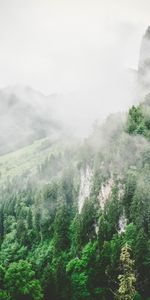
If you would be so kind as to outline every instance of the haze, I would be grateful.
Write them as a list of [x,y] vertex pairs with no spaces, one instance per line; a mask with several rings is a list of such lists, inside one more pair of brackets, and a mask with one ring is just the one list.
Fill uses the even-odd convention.
[[1,47],[0,62],[0,88],[17,85],[25,86],[29,86],[47,95],[54,94],[62,94],[57,102],[57,106],[60,118],[64,119],[68,125],[72,125],[76,130],[84,133],[88,131],[92,123],[96,119],[102,121],[109,113],[126,110],[136,99],[136,95],[134,91],[134,70],[137,69],[141,39],[149,23],[149,18],[150,4],[149,0],[111,0],[99,1],[93,0],[89,1],[41,0],[0,0],[0,43]]

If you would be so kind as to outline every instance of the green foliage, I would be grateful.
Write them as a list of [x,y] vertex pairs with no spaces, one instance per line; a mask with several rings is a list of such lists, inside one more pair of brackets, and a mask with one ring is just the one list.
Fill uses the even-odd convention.
[[[141,299],[146,300],[150,295],[149,289],[150,275],[150,137],[150,111],[144,103],[136,107],[132,107],[129,112],[126,125],[126,133],[124,130],[120,115],[109,117],[102,127],[96,127],[90,137],[81,145],[68,146],[66,142],[51,143],[45,140],[39,141],[28,147],[0,157],[1,174],[0,179],[0,299],[7,300],[69,300],[113,300],[117,297],[121,299]],[[79,189],[83,197],[83,202],[82,212],[78,212]],[[91,168],[91,179],[86,172],[87,168]],[[120,230],[120,223],[124,216],[125,222]],[[132,259],[130,255],[132,247]],[[137,291],[135,294],[135,282]]]
[[58,252],[63,251],[68,249],[70,241],[69,240],[69,214],[66,205],[64,205],[59,207],[55,217],[54,226],[54,247],[56,252]]
[[[90,294],[91,296],[90,289],[90,283],[92,280],[91,275],[92,277],[94,271],[93,267],[94,259],[96,248],[96,244],[91,242],[84,247],[82,251],[81,258],[75,258],[70,261],[66,267],[67,273],[69,273],[71,277],[72,298],[77,300],[80,299],[90,299]],[[98,290],[97,293],[98,295]]]
[[124,244],[126,245],[122,248],[120,258],[121,266],[123,269],[123,274],[119,275],[118,278],[120,283],[119,284],[118,294],[116,297],[116,299],[121,300],[132,300],[134,299],[135,291],[135,287],[136,279],[134,271],[134,262],[130,257],[131,248],[126,244]]
[[144,136],[146,129],[146,127],[144,123],[144,118],[143,113],[141,107],[142,106],[135,107],[134,105],[129,111],[127,123],[127,129],[126,129],[128,133],[133,134],[143,134]]
[[3,300],[11,300],[9,293],[3,290],[0,290],[0,299]]
[[136,107],[134,105],[129,111],[126,127],[126,131],[130,134],[137,134],[142,135],[149,139],[150,137],[150,110],[147,106],[140,104],[140,105]]
[[43,299],[43,295],[41,287],[39,280],[35,279],[35,273],[32,269],[31,264],[26,261],[21,260],[17,263],[11,263],[5,274],[4,283],[5,281],[5,286],[12,298],[17,300],[21,299],[24,295],[27,299],[39,300]]

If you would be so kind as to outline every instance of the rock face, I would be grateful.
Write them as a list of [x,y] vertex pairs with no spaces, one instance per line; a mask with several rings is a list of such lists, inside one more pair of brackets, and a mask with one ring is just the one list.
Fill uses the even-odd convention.
[[98,196],[99,203],[102,210],[104,209],[106,201],[108,200],[111,194],[113,185],[114,182],[112,176],[108,181],[102,184],[101,189]]
[[119,223],[119,229],[118,233],[120,233],[125,232],[125,231],[127,224],[127,218],[125,217],[125,213],[124,213],[120,216]]
[[85,170],[83,169],[81,169],[80,180],[80,186],[78,202],[78,210],[80,214],[82,210],[82,208],[86,199],[87,198],[90,196],[91,186],[91,181],[93,173],[90,167],[88,165]]
[[141,91],[143,94],[144,95],[150,92],[150,27],[149,25],[146,31],[144,36],[143,37],[141,45],[139,61],[138,72],[138,83],[140,87]]

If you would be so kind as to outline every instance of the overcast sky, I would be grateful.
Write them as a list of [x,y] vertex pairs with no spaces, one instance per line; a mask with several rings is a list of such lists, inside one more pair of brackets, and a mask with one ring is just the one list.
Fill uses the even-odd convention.
[[[10,85],[28,85],[46,94],[57,93],[86,93],[93,96],[94,99],[99,99],[99,103],[103,104],[105,112],[111,101],[115,110],[126,107],[125,101],[130,102],[128,93],[123,92],[126,88],[127,81],[125,69],[132,68],[137,68],[141,38],[150,22],[150,0],[144,0],[79,0],[0,0],[0,88]],[[122,93],[124,95],[121,100]]]

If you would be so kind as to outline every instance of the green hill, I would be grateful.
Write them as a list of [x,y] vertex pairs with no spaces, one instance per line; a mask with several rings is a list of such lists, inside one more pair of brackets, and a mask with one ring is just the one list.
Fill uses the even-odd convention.
[[[150,136],[149,95],[146,100],[137,107],[133,106],[127,115],[116,114],[109,117],[103,125],[95,127],[91,135],[82,143],[70,138],[58,139],[45,138],[37,141],[26,147],[0,157],[0,295],[0,299],[24,300],[39,299],[65,299],[77,300],[84,299],[92,300],[107,299],[133,299],[135,293],[135,299],[147,299],[150,295],[149,285],[150,277],[149,269],[150,253]],[[124,261],[121,255],[127,255]],[[128,280],[130,280],[130,288],[128,288]],[[131,265],[127,269],[127,264]],[[121,282],[119,278],[124,278]]]

